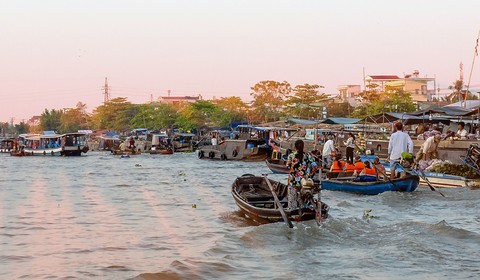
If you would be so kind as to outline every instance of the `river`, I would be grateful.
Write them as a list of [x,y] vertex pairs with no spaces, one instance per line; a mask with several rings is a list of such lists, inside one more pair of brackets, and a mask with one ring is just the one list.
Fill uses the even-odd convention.
[[[323,201],[330,205],[330,218],[319,227],[315,221],[296,223],[292,230],[283,223],[253,225],[241,215],[230,193],[231,184],[237,176],[247,173],[257,174],[270,173],[264,162],[213,161],[197,159],[194,153],[178,153],[171,155],[141,155],[123,158],[102,152],[90,152],[81,157],[12,157],[0,154],[0,279],[290,279],[480,279],[480,190],[465,189],[441,189],[446,198],[424,186],[411,193],[390,192],[375,196],[363,196],[338,192],[322,191]],[[272,175],[272,179],[285,180],[287,175]],[[367,218],[364,210],[372,210]]]

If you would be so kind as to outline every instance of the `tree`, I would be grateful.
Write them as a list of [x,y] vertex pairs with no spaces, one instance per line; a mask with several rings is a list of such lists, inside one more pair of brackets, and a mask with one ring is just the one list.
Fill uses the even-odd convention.
[[218,124],[218,120],[216,120],[220,114],[222,110],[217,106],[210,101],[202,100],[198,100],[193,103],[189,103],[183,110],[179,112],[179,115],[175,124],[180,128],[184,130],[188,130],[197,129],[203,126],[214,126]]
[[163,103],[153,102],[151,103],[138,105],[136,114],[131,121],[131,125],[134,127],[143,127],[156,130],[159,130],[163,128],[168,128],[172,127],[176,120],[178,114],[175,108],[171,104]]
[[329,97],[323,93],[319,93],[318,89],[324,86],[316,85],[304,84],[302,85],[297,85],[293,90],[293,95],[288,97],[284,104],[288,107],[287,111],[289,115],[295,116],[301,118],[310,118],[318,116],[322,106],[321,107],[318,103],[326,101]]
[[92,118],[92,122],[97,129],[111,129],[115,131],[122,131],[127,130],[132,128],[130,122],[137,113],[135,106],[122,97],[119,97],[106,102],[102,105],[96,108],[93,113]]
[[367,89],[359,94],[359,95],[364,102],[371,102],[379,99],[380,98],[380,94],[378,90],[379,85],[374,83],[366,85],[366,87]]
[[63,115],[63,111],[61,110],[57,110],[53,109],[49,111],[50,110],[46,109],[45,110],[40,117],[40,129],[44,131],[60,131],[61,129],[61,120]]
[[287,81],[282,82],[272,81],[262,81],[251,87],[252,92],[250,96],[253,96],[254,100],[252,104],[253,110],[253,121],[263,121],[268,122],[277,120],[283,115],[282,108],[285,98],[289,96],[292,91],[291,86]]
[[218,111],[220,115],[215,117],[219,123],[219,126],[225,126],[229,125],[234,121],[239,121],[246,120],[247,116],[248,109],[247,104],[240,99],[241,98],[234,96],[236,97],[224,97],[211,101],[222,110]]
[[61,124],[59,128],[59,132],[64,133],[77,131],[81,129],[88,129],[88,115],[86,112],[86,105],[81,102],[77,102],[76,108],[70,109],[65,109],[62,115],[61,120]]

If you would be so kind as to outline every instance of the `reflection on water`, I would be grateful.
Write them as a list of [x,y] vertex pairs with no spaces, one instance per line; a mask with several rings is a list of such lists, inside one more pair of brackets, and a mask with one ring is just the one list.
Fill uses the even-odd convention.
[[[299,223],[292,230],[282,223],[256,226],[242,215],[230,194],[230,186],[236,177],[246,173],[258,174],[269,173],[264,163],[198,160],[193,153],[166,155],[142,155],[123,158],[100,152],[89,152],[87,156],[76,158],[30,157],[18,158],[0,154],[0,249],[0,279],[7,279],[231,279],[298,279],[317,278],[384,279],[458,279],[472,277],[480,274],[477,262],[480,256],[480,212],[478,208],[480,192],[467,189],[442,189],[446,199],[424,187],[412,193],[386,193],[376,196],[362,196],[336,192],[323,191],[323,198],[329,205],[331,218],[319,228],[314,221]],[[275,180],[286,180],[285,175],[272,175]],[[363,217],[364,211],[370,209],[372,218]]]

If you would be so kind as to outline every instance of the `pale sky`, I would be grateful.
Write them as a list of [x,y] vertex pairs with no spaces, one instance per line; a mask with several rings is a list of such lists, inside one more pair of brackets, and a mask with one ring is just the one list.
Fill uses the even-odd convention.
[[[325,85],[324,93],[337,95],[337,86],[347,84],[363,84],[363,68],[366,75],[402,75],[418,70],[421,77],[436,77],[439,88],[448,88],[460,76],[459,63],[463,62],[464,80],[467,84],[472,64],[475,44],[480,28],[480,1],[410,0],[397,1],[363,0],[354,1],[250,0],[235,1],[223,0],[130,0],[0,0],[0,121],[9,123],[12,117],[16,123],[42,113],[46,109],[72,108],[80,101],[86,104],[89,111],[102,104],[104,78],[108,76],[111,98],[125,97],[133,103],[142,103],[166,94],[169,89],[172,95],[191,96],[200,94],[206,99],[235,96],[250,102],[250,87],[263,80],[289,81],[293,86],[307,83]],[[470,86],[480,88],[480,61],[475,61]]]

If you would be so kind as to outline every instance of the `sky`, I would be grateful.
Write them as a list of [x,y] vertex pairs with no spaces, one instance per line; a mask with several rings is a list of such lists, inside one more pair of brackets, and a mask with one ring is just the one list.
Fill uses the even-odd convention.
[[480,87],[480,61],[473,62],[475,45],[480,29],[480,0],[441,1],[337,0],[333,1],[313,0],[244,0],[240,1],[226,0],[41,0],[0,0],[0,122],[21,122],[50,109],[74,108],[78,102],[86,103],[89,113],[104,102],[103,88],[106,76],[108,80],[110,98],[125,97],[132,103],[143,103],[167,94],[169,90],[172,96],[201,96],[205,99],[238,96],[244,101],[251,101],[251,87],[263,80],[287,81],[293,86],[307,83],[324,86],[323,93],[336,96],[338,85],[354,84],[363,85],[363,75],[396,75],[401,77],[418,69],[421,77],[435,77],[437,86],[444,92],[460,77],[460,63],[463,63],[463,74],[466,85],[471,73],[470,88]]

